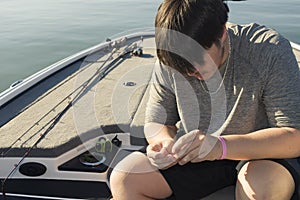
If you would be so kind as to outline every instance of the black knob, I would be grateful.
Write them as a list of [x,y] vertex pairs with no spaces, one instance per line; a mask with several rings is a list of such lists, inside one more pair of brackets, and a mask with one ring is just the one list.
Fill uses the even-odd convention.
[[112,139],[112,143],[116,146],[119,147],[122,145],[122,141],[118,139],[118,135],[117,135]]

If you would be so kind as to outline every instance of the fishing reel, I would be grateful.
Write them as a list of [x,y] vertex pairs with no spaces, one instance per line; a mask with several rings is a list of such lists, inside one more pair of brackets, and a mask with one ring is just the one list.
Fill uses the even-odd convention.
[[132,50],[131,55],[141,57],[143,55],[143,51],[142,47],[136,47]]

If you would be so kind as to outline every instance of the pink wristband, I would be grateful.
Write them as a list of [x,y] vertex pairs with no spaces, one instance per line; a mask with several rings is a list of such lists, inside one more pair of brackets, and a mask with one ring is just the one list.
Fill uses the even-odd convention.
[[226,143],[223,137],[221,136],[219,136],[218,139],[221,143],[222,147],[222,155],[220,159],[218,160],[222,160],[225,159],[227,152],[227,148]]

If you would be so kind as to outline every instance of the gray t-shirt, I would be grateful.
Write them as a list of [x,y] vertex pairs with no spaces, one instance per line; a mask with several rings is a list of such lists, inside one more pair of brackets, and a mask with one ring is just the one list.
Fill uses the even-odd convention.
[[226,62],[213,77],[206,81],[201,81],[193,77],[184,76],[170,67],[162,65],[158,62],[154,68],[150,90],[150,97],[147,105],[146,114],[146,123],[150,122],[154,122],[167,125],[177,125],[185,133],[195,129],[199,129],[210,134],[214,133],[223,134],[242,134],[269,127],[281,127],[285,126],[290,127],[300,128],[300,75],[298,65],[290,45],[289,41],[273,30],[257,24],[241,25],[231,24],[228,23],[227,27],[231,43],[231,54],[227,64]]

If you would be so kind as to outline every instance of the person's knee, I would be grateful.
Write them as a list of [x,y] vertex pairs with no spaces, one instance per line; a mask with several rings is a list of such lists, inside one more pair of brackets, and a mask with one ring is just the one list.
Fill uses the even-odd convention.
[[131,177],[134,174],[140,174],[150,172],[155,170],[150,164],[149,166],[149,161],[145,155],[139,152],[134,152],[129,155],[120,161],[114,168],[110,176],[110,185],[113,186],[125,184],[125,182],[127,182],[131,180],[130,176]]
[[251,161],[244,165],[240,171],[238,176],[238,180],[236,189],[236,193],[237,199],[278,199],[282,200],[286,199],[290,199],[294,191],[295,185],[293,178],[287,169],[281,165],[275,162],[267,160],[259,160],[255,161]]
[[124,195],[132,193],[138,193],[139,187],[140,189],[139,185],[143,185],[140,180],[146,173],[157,171],[157,169],[152,166],[149,161],[145,155],[139,152],[134,152],[126,157],[117,164],[114,168],[109,178],[109,182],[112,193],[116,195],[116,194],[120,195],[120,194]]
[[113,193],[118,193],[118,190],[119,192],[122,186],[123,188],[125,184],[123,183],[125,182],[121,181],[125,179],[121,176],[123,176],[125,175],[117,171],[113,170],[109,178],[109,182],[111,191]]

